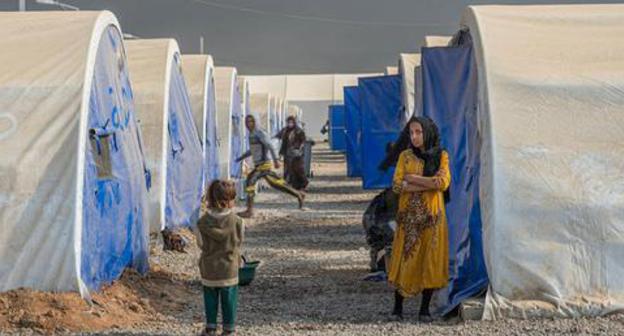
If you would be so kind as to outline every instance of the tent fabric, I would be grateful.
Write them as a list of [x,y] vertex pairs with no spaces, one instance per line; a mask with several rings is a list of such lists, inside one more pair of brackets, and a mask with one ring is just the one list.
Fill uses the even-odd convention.
[[359,78],[363,77],[367,77],[383,75],[383,73],[370,73],[348,74],[333,74],[333,96],[332,98],[335,104],[342,104],[344,101],[344,97],[343,95],[344,91],[344,87],[357,85]]
[[329,142],[331,150],[335,151],[344,152],[346,149],[345,119],[345,105],[330,105],[328,108],[329,130]]
[[480,184],[485,256],[491,285],[486,301],[484,318],[493,319],[503,316],[531,317],[535,315],[573,317],[584,315],[600,315],[624,309],[624,192],[624,181],[621,176],[624,159],[624,64],[624,5],[571,5],[567,6],[487,6],[469,7],[463,15],[462,24],[468,29],[473,40],[479,73],[480,129],[482,136]]
[[283,99],[279,99],[278,102],[276,113],[277,128],[276,126],[277,131],[276,133],[283,128],[284,121],[284,109],[285,103]]
[[402,105],[404,110],[401,119],[403,125],[414,113],[416,106],[415,90],[416,76],[419,71],[421,56],[420,54],[404,54],[400,54],[399,63],[399,74],[402,80],[401,85],[401,97]]
[[106,12],[56,12],[0,13],[0,121],[0,233],[0,291],[24,287],[47,291],[79,291],[84,298],[90,298],[90,293],[118,278],[126,267],[133,267],[144,273],[147,269],[148,243],[147,214],[148,210],[146,177],[138,127],[134,112],[132,89],[129,82],[124,48],[118,21],[112,13]]
[[240,125],[241,143],[241,153],[248,151],[249,144],[246,140],[248,137],[248,131],[245,125],[244,120],[247,115],[251,114],[251,103],[250,101],[251,97],[249,81],[243,77],[238,77],[238,86],[240,91],[241,105],[241,116],[239,124]]
[[289,101],[288,111],[287,115],[295,117],[300,127],[304,128],[305,124],[303,122],[303,111],[298,105],[292,104],[291,105]]
[[242,172],[241,164],[235,161],[241,154],[241,143],[243,140],[241,136],[240,127],[242,112],[241,100],[237,80],[237,69],[229,67],[215,67],[215,82],[217,97],[218,135],[220,143],[219,159],[221,168],[220,173],[221,177],[226,179],[235,178],[239,178]]
[[269,94],[259,94],[253,93],[250,98],[252,114],[256,117],[256,122],[262,130],[267,131],[271,129],[270,122],[271,98]]
[[127,40],[128,64],[135,96],[135,102],[139,120],[143,134],[143,140],[148,166],[152,172],[152,188],[150,192],[150,224],[152,232],[194,225],[199,213],[203,172],[202,163],[202,145],[194,120],[186,84],[181,71],[179,49],[176,41],[172,39]]
[[210,182],[219,177],[219,168],[217,138],[217,128],[215,93],[214,80],[213,75],[214,69],[212,57],[208,55],[182,55],[182,68],[186,82],[188,86],[189,97],[195,123],[202,140],[203,152],[203,178],[202,189],[205,193]]
[[435,47],[445,47],[449,45],[451,41],[452,37],[453,36],[442,36],[428,35],[424,37],[424,42],[423,46],[428,48]]
[[347,176],[352,177],[361,177],[361,136],[362,130],[361,126],[360,103],[359,86],[344,87],[345,107],[345,123],[346,145]]
[[269,118],[269,128],[267,133],[271,140],[273,148],[277,150],[279,147],[279,140],[274,137],[280,130],[279,125],[279,113],[280,97],[271,97],[270,101]]
[[364,78],[359,79],[360,107],[362,122],[362,138],[361,149],[363,189],[378,189],[390,187],[394,169],[383,172],[378,168],[385,157],[387,145],[396,141],[401,130],[401,75]]
[[443,148],[449,153],[452,180],[450,188],[450,201],[446,207],[448,223],[449,259],[449,284],[446,288],[436,291],[433,310],[436,315],[444,315],[464,301],[482,292],[487,288],[488,280],[483,252],[481,216],[479,198],[479,174],[480,154],[478,150],[479,136],[477,129],[477,73],[472,47],[469,45],[464,47],[422,48],[423,115],[429,117],[438,125]]
[[306,113],[302,115],[302,122],[306,125],[307,135],[312,138],[317,139],[322,138],[320,131],[326,121],[327,106],[334,104],[342,104],[344,99],[343,96],[343,87],[357,85],[358,78],[383,75],[380,73],[361,73],[359,74],[320,74],[298,75],[264,76],[245,76],[249,80],[254,93],[267,93],[275,97],[280,97],[290,103],[295,104],[302,108]]
[[291,101],[289,102],[298,106],[304,111],[302,121],[305,125],[306,129],[306,134],[309,138],[318,140],[319,139],[326,138],[326,135],[322,135],[320,132],[327,121],[328,106],[334,104],[334,101],[330,100],[324,101]]
[[279,98],[277,97],[272,97],[270,98],[269,121],[269,126],[268,133],[271,137],[278,132],[278,110]]
[[398,75],[399,73],[399,68],[395,66],[387,66],[385,70],[385,75]]

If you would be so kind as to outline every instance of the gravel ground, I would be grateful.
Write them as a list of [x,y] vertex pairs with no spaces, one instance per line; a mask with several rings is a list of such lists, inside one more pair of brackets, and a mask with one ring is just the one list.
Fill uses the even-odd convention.
[[[449,324],[422,325],[416,322],[417,302],[409,299],[406,308],[406,321],[401,323],[387,322],[387,314],[391,308],[392,292],[386,284],[364,282],[360,279],[367,273],[368,257],[361,225],[361,214],[374,194],[361,190],[359,181],[343,177],[345,167],[342,155],[329,152],[325,144],[320,144],[315,152],[314,178],[310,188],[305,211],[298,211],[294,200],[272,191],[263,192],[258,197],[258,218],[246,222],[246,239],[244,250],[249,259],[263,261],[253,285],[241,288],[239,308],[239,335],[248,335],[423,335],[624,335],[624,316],[620,315],[593,319],[528,321],[508,320],[492,322],[472,321]],[[202,329],[203,311],[196,262],[199,251],[193,245],[187,254],[163,252],[158,247],[154,248],[152,263],[164,271],[174,273],[184,285],[194,289],[188,297],[171,298],[188,302],[184,309],[167,313],[130,330],[118,330],[89,335],[193,335]]]

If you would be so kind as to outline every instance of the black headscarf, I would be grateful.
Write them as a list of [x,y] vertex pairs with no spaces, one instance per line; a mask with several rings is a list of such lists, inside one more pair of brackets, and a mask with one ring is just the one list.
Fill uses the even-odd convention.
[[404,128],[400,134],[397,140],[393,143],[388,143],[386,149],[386,156],[379,166],[379,170],[385,171],[392,167],[395,167],[398,161],[400,155],[404,150],[408,149],[410,145],[409,122]]
[[[424,161],[423,176],[431,177],[436,175],[440,167],[441,157],[443,150],[441,146],[439,130],[436,124],[429,117],[419,117],[413,116],[407,123],[396,142],[390,145],[388,149],[388,154],[380,166],[380,169],[385,170],[395,166],[401,153],[409,148],[416,156]],[[410,125],[414,122],[419,123],[422,127],[423,132],[424,150],[420,150],[412,145],[410,137]],[[450,201],[450,187],[444,194],[446,203]]]
[[414,147],[410,140],[409,146],[413,153],[424,162],[423,176],[430,177],[435,176],[439,169],[442,152],[440,141],[439,131],[435,123],[430,119],[426,117],[412,117],[408,123],[407,126],[409,133],[409,125],[414,122],[419,123],[422,127],[423,132],[424,150]]

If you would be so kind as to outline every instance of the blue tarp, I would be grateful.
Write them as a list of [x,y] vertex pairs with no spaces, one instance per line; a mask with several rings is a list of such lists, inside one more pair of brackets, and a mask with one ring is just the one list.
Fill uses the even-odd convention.
[[[195,225],[199,215],[200,202],[202,191],[203,169],[201,140],[197,132],[192,113],[186,85],[178,64],[173,63],[172,63],[168,113],[169,111],[168,131],[170,146],[167,156],[166,200],[165,209],[165,227],[171,229],[182,226],[186,227]],[[176,63],[179,62],[179,56],[176,55]]]
[[345,117],[346,151],[347,171],[347,176],[352,177],[361,177],[361,134],[362,128],[361,124],[359,88],[356,86],[344,87]]
[[[109,283],[118,278],[126,267],[133,267],[143,274],[148,268],[148,225],[145,221],[147,198],[145,167],[140,140],[140,132],[136,121],[131,88],[126,67],[121,67],[117,60],[117,55],[123,52],[122,39],[118,31],[111,26],[105,31],[106,36],[100,40],[95,65],[89,103],[88,126],[90,131],[89,144],[86,149],[83,197],[83,222],[81,242],[81,263],[80,276],[89,290],[97,290],[104,284]],[[107,160],[111,165],[110,173],[103,174],[102,166],[98,169],[96,161]]]
[[449,153],[452,178],[451,189],[451,201],[446,205],[449,231],[449,253],[450,281],[448,287],[436,293],[436,314],[446,314],[464,300],[477,294],[487,287],[488,280],[483,253],[479,193],[479,173],[480,161],[479,135],[477,129],[477,71],[472,46],[459,47],[422,48],[423,115],[432,118],[439,127],[443,146]]
[[395,169],[389,169],[384,172],[379,169],[380,164],[386,156],[386,149],[388,145],[396,140],[401,130],[401,76],[393,75],[359,79],[360,107],[362,122],[362,142],[361,149],[363,185],[364,189],[378,189],[390,187],[393,175]]
[[346,149],[345,120],[345,105],[330,105],[328,109],[329,129],[329,138],[330,148],[335,151],[344,152]]

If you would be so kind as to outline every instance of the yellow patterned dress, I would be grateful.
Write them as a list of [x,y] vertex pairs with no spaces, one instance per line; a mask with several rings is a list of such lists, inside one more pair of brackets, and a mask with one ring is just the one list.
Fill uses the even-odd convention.
[[449,188],[451,180],[448,154],[444,151],[441,157],[440,168],[434,179],[437,186],[437,190],[422,192],[407,192],[402,190],[403,181],[406,174],[423,175],[424,162],[420,159],[409,149],[401,153],[396,168],[393,180],[393,190],[400,195],[397,217],[397,228],[394,238],[388,276],[389,281],[405,298],[417,295],[424,289],[434,289],[446,287],[448,279],[448,231],[443,192]]

